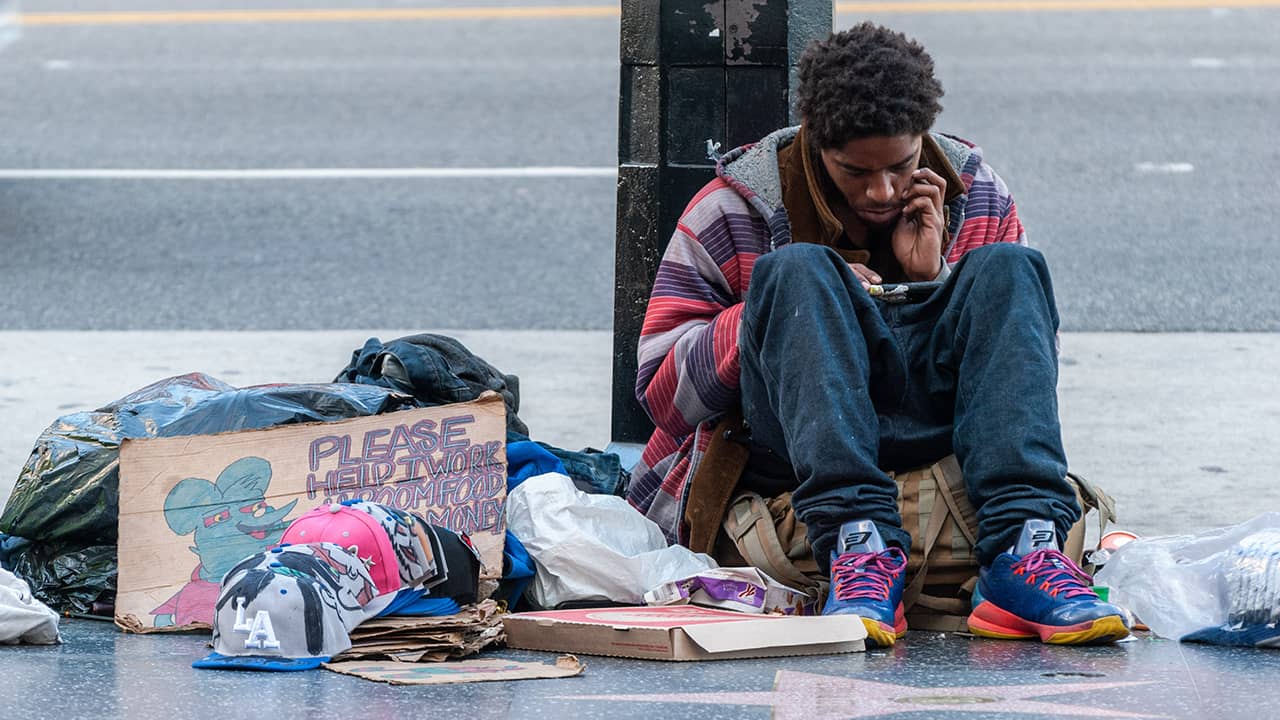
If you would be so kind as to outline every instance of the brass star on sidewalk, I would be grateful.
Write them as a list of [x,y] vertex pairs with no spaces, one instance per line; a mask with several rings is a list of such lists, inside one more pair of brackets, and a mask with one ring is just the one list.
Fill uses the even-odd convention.
[[893,713],[924,712],[1024,713],[1086,717],[1150,718],[1155,716],[1084,705],[1067,705],[1028,699],[1034,697],[1087,692],[1149,684],[1145,682],[1045,683],[1041,684],[950,687],[919,687],[783,670],[777,673],[774,691],[768,692],[729,692],[578,696],[572,699],[722,705],[771,706],[776,720],[852,719]]

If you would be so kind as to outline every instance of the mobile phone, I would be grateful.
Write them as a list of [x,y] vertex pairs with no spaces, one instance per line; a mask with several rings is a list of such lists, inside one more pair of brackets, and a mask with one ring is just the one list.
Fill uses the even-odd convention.
[[940,281],[925,281],[923,282],[913,282],[870,285],[867,290],[871,296],[882,301],[892,303],[922,302],[926,300],[944,284]]

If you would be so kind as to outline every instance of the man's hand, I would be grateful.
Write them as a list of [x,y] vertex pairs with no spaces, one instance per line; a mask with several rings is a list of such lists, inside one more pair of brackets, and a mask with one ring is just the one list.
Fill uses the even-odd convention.
[[879,284],[881,281],[881,277],[864,264],[858,263],[849,263],[850,268],[860,281],[864,290],[873,284]]
[[943,204],[942,199],[946,184],[945,180],[932,170],[921,167],[912,174],[912,183],[903,194],[904,209],[892,235],[892,248],[896,258],[903,267],[909,280],[916,281],[934,280],[941,270],[941,259],[944,225]]

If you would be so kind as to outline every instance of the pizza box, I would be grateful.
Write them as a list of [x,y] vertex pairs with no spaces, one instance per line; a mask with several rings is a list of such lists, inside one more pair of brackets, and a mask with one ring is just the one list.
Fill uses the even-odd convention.
[[602,655],[643,659],[685,661],[831,654],[864,651],[866,631],[859,617],[850,615],[809,617],[749,614],[683,605],[654,607],[641,606],[544,611],[510,614],[503,618],[509,648]]

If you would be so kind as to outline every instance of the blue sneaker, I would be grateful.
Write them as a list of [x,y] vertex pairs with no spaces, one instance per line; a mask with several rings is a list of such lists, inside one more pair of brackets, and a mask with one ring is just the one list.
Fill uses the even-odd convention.
[[850,614],[859,616],[867,630],[867,646],[889,647],[906,634],[907,626],[901,601],[907,558],[899,548],[886,548],[873,522],[868,520],[846,522],[840,529],[836,549],[832,552],[830,589],[823,611],[824,615]]
[[1129,634],[1123,612],[1115,606],[1102,601],[1092,589],[1092,578],[1059,550],[1052,521],[1033,519],[1025,522],[1022,534],[1012,551],[1000,555],[987,567],[982,568],[968,625],[971,632],[984,637],[1007,639],[1039,638],[1045,644],[1102,644],[1121,639]]

